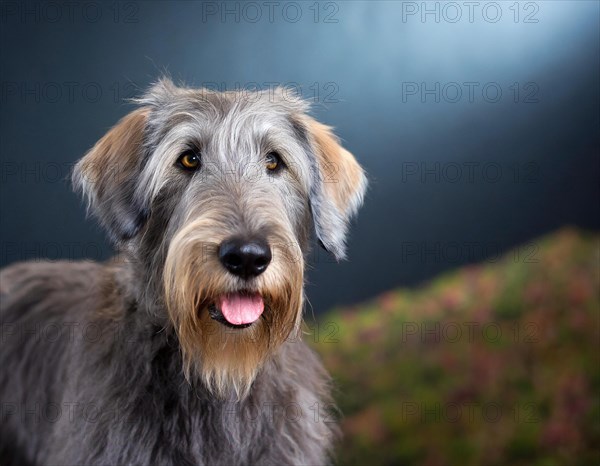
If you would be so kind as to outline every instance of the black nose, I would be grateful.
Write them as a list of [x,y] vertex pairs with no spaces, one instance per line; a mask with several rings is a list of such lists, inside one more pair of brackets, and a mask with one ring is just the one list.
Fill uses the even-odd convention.
[[268,266],[272,258],[271,251],[268,244],[264,241],[255,239],[251,240],[235,237],[222,242],[219,248],[219,258],[221,262],[229,272],[242,278],[247,279],[257,276],[264,272]]

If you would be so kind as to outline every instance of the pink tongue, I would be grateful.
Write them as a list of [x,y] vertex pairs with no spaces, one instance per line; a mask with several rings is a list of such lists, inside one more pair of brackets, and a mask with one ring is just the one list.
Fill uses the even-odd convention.
[[249,295],[247,294],[232,293],[232,294],[225,295],[220,298],[220,308],[223,315],[228,322],[234,325],[239,325],[252,323],[258,319],[264,310],[264,303],[262,297],[258,293]]

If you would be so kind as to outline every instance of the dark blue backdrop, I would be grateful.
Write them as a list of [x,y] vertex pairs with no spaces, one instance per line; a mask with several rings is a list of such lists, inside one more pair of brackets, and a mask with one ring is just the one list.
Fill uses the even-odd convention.
[[[315,115],[333,127],[370,174],[371,188],[350,239],[349,262],[334,264],[323,254],[316,255],[307,290],[316,313],[336,304],[360,301],[393,287],[413,284],[468,261],[495,260],[501,251],[567,224],[599,228],[599,3],[594,1],[536,2],[348,2],[87,2],[5,2],[1,3],[0,112],[1,195],[0,264],[37,256],[103,259],[111,254],[100,230],[84,217],[83,206],[64,180],[70,167],[103,133],[132,107],[122,100],[135,95],[163,72],[189,84],[223,88],[293,85],[315,103]],[[535,241],[524,247],[523,255],[535,255]]]

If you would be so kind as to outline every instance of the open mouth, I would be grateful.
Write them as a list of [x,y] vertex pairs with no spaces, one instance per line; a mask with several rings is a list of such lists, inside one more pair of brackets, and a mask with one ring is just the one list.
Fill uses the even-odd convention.
[[264,301],[261,295],[255,292],[239,291],[241,292],[230,293],[220,296],[216,302],[210,305],[208,310],[211,318],[229,327],[239,329],[248,327],[260,318],[264,310]]

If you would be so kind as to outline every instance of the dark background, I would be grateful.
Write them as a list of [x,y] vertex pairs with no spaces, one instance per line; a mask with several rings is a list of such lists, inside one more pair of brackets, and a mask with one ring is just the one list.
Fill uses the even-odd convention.
[[317,250],[309,276],[308,295],[316,313],[335,305],[359,302],[394,287],[413,285],[460,264],[495,259],[505,249],[523,243],[523,254],[536,255],[536,238],[567,224],[595,230],[599,227],[599,3],[594,1],[515,2],[481,3],[470,18],[467,4],[426,2],[433,12],[421,17],[421,2],[281,2],[277,5],[212,2],[72,2],[5,2],[1,4],[0,91],[0,209],[0,265],[36,257],[105,259],[111,252],[98,226],[86,219],[83,206],[66,181],[71,166],[122,116],[133,108],[122,99],[135,96],[165,71],[176,81],[219,88],[267,87],[274,83],[299,86],[304,96],[315,101],[314,115],[337,128],[337,132],[367,170],[372,184],[350,239],[349,261],[337,264]]

